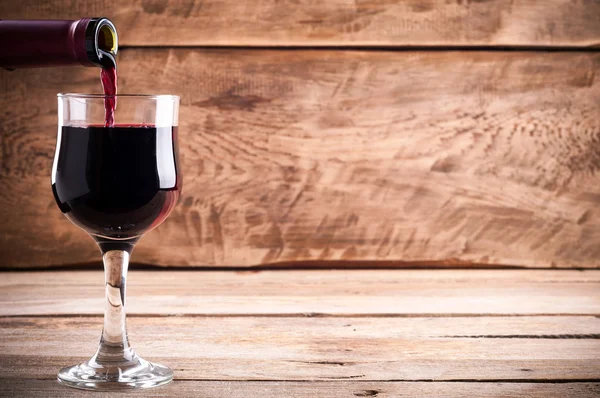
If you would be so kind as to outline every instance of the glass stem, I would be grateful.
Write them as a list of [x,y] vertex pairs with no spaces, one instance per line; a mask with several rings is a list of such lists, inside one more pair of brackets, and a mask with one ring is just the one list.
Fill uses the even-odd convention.
[[103,259],[105,274],[105,302],[104,325],[99,347],[94,359],[99,364],[106,366],[114,365],[118,366],[124,362],[129,362],[133,360],[135,354],[130,346],[127,335],[126,324],[125,302],[126,292],[126,282],[130,253],[128,250],[103,250]]

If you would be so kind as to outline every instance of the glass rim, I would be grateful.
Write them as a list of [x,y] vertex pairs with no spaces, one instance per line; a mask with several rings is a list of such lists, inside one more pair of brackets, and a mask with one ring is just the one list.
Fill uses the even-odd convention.
[[178,100],[181,98],[176,95],[167,95],[137,94],[119,94],[115,95],[93,94],[69,93],[58,93],[57,96],[59,98],[73,98],[92,99],[119,98],[127,98],[150,99],[156,99],[154,100],[165,99]]

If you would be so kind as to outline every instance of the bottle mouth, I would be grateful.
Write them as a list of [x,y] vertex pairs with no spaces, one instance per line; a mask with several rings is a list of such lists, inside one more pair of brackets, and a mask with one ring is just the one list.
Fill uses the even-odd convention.
[[118,48],[118,40],[116,30],[113,24],[109,20],[105,20],[106,23],[102,24],[99,28],[96,38],[98,45],[99,49],[116,55]]
[[99,18],[91,18],[88,23],[85,33],[86,38],[85,43],[85,49],[89,60],[95,65],[103,67],[115,67],[116,63],[114,58],[118,51],[118,35],[115,25],[107,18],[101,17]]

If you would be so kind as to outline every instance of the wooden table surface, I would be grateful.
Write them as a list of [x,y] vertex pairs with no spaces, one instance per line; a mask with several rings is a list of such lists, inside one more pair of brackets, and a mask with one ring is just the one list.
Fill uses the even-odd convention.
[[[412,397],[417,396],[600,397],[600,270],[320,270],[228,271],[135,271],[130,272],[128,291],[129,337],[135,349],[144,357],[169,365],[175,372],[175,382],[163,387],[132,394],[147,397]],[[87,396],[91,393],[67,389],[54,381],[59,367],[87,359],[95,350],[102,326],[103,274],[99,271],[44,271],[40,272],[2,272],[0,279],[0,396],[23,397],[33,396],[56,397]]]

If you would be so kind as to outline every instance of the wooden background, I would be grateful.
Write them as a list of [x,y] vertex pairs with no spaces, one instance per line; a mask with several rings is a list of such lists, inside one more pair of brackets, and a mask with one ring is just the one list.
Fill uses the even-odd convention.
[[[134,262],[167,266],[248,266],[262,264],[325,266],[359,266],[372,259],[371,266],[453,266],[600,267],[600,11],[600,0],[501,1],[443,0],[262,1],[254,0],[200,1],[136,0],[123,4],[107,0],[65,1],[6,0],[0,3],[0,18],[74,18],[104,15],[114,20],[120,35],[120,93],[164,93],[181,95],[180,144],[184,174],[184,195],[171,217],[137,245]],[[89,67],[39,70],[0,71],[0,267],[22,268],[99,262],[99,253],[92,240],[65,219],[54,203],[49,186],[56,135],[56,92],[100,92],[99,71]]]

